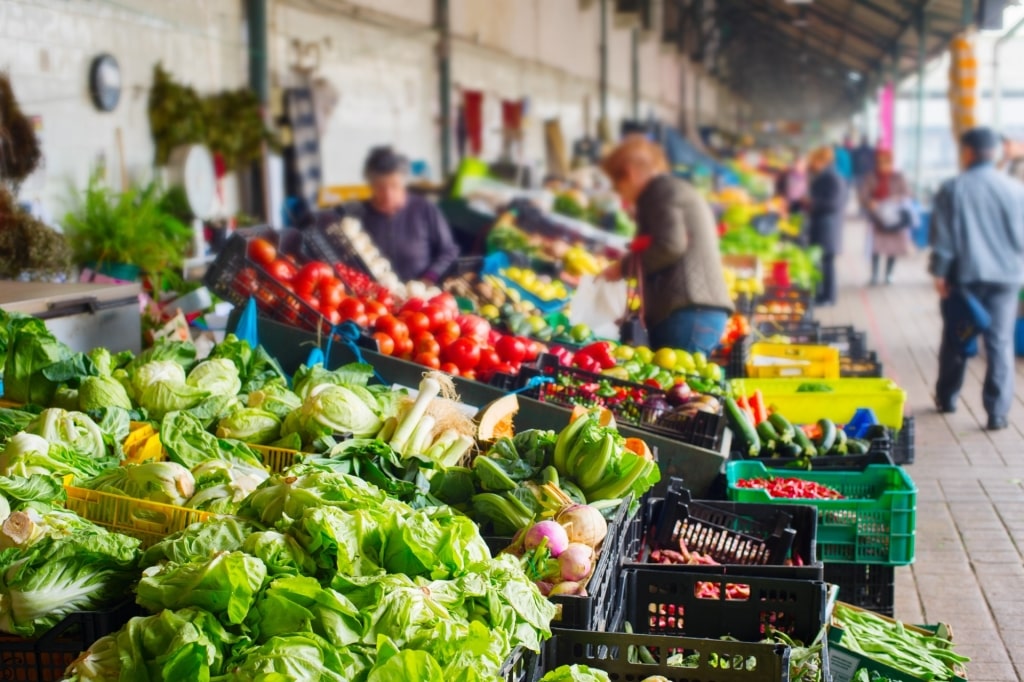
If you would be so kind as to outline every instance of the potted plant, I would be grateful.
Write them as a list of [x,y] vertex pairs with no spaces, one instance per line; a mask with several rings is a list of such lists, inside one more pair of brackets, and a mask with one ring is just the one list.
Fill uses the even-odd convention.
[[63,224],[77,262],[95,268],[100,272],[116,278],[132,280],[145,275],[154,291],[161,291],[163,279],[168,272],[181,269],[192,238],[192,228],[170,212],[157,186],[153,184],[117,193],[102,183],[98,174],[94,173],[74,210],[65,215]]

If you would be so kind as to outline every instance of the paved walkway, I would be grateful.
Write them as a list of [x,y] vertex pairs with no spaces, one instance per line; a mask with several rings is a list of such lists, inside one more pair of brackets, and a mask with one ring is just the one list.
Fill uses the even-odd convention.
[[918,486],[916,564],[896,571],[896,616],[905,622],[951,623],[959,651],[973,658],[968,670],[971,682],[1024,680],[1024,409],[1024,359],[1017,364],[1017,399],[1010,416],[1010,429],[992,434],[982,429],[987,418],[981,404],[981,383],[984,371],[984,359],[972,360],[958,413],[939,416],[932,407],[932,389],[935,381],[940,323],[935,294],[925,270],[925,254],[898,262],[894,285],[866,289],[869,267],[864,254],[864,227],[857,221],[847,227],[846,253],[840,263],[841,299],[835,308],[818,310],[815,317],[825,324],[853,324],[868,331],[869,346],[879,351],[886,373],[907,390],[909,407],[916,418],[916,461],[908,470]]

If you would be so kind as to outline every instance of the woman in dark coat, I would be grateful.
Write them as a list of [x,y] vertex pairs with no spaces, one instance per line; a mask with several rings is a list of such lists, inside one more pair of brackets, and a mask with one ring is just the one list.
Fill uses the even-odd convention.
[[835,256],[841,252],[841,234],[847,195],[845,182],[836,170],[835,165],[834,153],[831,148],[823,147],[812,154],[809,163],[812,179],[809,188],[808,196],[809,236],[811,244],[819,246],[822,251],[821,269],[822,279],[816,300],[818,305],[834,305],[837,298],[837,287],[834,264]]

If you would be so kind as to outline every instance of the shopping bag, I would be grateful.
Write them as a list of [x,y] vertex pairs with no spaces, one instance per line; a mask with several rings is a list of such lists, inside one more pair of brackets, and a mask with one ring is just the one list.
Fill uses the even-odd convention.
[[597,338],[613,339],[619,337],[620,323],[627,306],[628,288],[625,281],[612,282],[601,276],[584,275],[581,278],[575,294],[572,299],[569,318],[572,325],[583,324],[588,326]]

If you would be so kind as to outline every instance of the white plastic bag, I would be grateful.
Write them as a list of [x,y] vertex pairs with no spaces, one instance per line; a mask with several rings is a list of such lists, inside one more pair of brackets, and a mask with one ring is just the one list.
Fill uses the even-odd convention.
[[569,319],[572,325],[586,324],[597,338],[618,339],[621,321],[627,308],[628,288],[625,280],[614,282],[599,276],[583,275],[571,302]]

